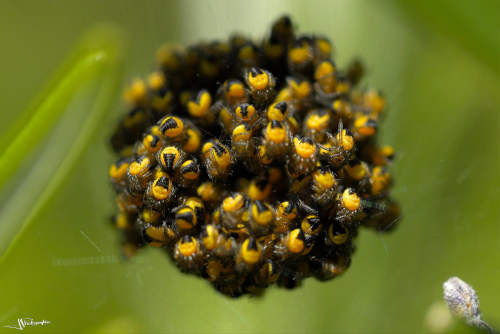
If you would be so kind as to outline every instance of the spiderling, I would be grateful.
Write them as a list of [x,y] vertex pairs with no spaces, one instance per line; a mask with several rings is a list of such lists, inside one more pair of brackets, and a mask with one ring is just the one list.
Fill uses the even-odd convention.
[[226,41],[203,42],[183,48],[161,47],[157,55],[157,68],[145,79],[136,79],[124,94],[130,109],[117,126],[110,142],[118,157],[108,172],[117,196],[118,211],[112,223],[123,233],[123,253],[128,257],[146,245],[163,248],[182,271],[200,276],[211,282],[216,289],[227,295],[260,294],[272,283],[294,289],[306,277],[313,276],[320,280],[330,280],[348,270],[355,247],[354,240],[361,225],[382,232],[393,229],[400,216],[399,205],[389,197],[392,178],[389,168],[394,156],[392,146],[378,146],[376,137],[386,104],[385,97],[377,90],[356,88],[363,74],[363,66],[357,60],[345,69],[340,69],[333,60],[333,45],[327,38],[319,35],[298,35],[287,16],[276,20],[265,39],[257,42],[240,35],[233,35]]

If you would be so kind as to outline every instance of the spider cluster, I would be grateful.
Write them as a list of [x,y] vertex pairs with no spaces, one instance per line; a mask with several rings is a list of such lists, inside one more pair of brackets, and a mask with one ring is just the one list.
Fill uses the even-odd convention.
[[163,248],[182,271],[198,275],[210,281],[216,289],[227,295],[258,294],[274,282],[289,289],[298,286],[305,277],[313,276],[321,280],[329,280],[343,273],[349,267],[354,249],[353,242],[361,225],[381,231],[391,230],[400,215],[399,206],[388,197],[392,176],[387,168],[395,154],[390,146],[378,146],[376,140],[377,130],[385,108],[385,99],[377,90],[356,89],[363,72],[361,64],[356,60],[345,70],[340,70],[332,59],[332,46],[329,40],[317,35],[296,35],[289,17],[282,17],[273,24],[269,36],[258,43],[239,35],[232,36],[228,41],[201,43],[184,48],[161,47],[157,55],[158,68],[144,80],[138,78],[124,93],[131,109],[120,121],[111,139],[112,147],[119,157],[109,170],[110,180],[117,194],[118,212],[112,222],[123,234],[123,251],[128,257],[146,245]]

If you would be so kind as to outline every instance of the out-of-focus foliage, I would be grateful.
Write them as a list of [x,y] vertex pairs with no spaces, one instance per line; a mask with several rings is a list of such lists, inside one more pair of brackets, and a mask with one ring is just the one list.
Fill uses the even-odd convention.
[[499,24],[500,2],[495,0],[483,0],[476,4],[472,4],[467,1],[441,0],[440,1],[424,0],[412,0],[408,1],[393,1],[404,10],[408,17],[415,20],[417,24],[429,25],[430,32],[439,32],[462,46],[474,56],[489,66],[500,75],[500,41]]
[[[97,133],[53,198],[44,205],[12,248],[1,268],[2,302],[0,306],[0,326],[14,324],[19,316],[50,320],[52,324],[35,329],[41,332],[287,332],[393,333],[430,331],[426,319],[432,304],[442,298],[442,282],[455,275],[469,282],[479,295],[484,319],[493,325],[500,325],[500,291],[497,286],[500,276],[500,212],[498,208],[500,151],[496,134],[500,131],[499,105],[498,48],[490,22],[500,22],[500,12],[486,2],[454,1],[437,5],[429,1],[406,5],[361,0],[349,1],[264,1],[242,2],[221,1],[137,2],[92,0],[48,3],[27,1],[5,2],[0,5],[0,36],[7,51],[0,55],[0,71],[3,75],[0,131],[4,132],[19,115],[21,109],[38,90],[81,34],[96,22],[110,21],[122,27],[131,47],[124,53],[127,63],[126,79],[145,74],[151,69],[155,50],[163,41],[184,43],[226,35],[236,30],[258,37],[273,19],[284,12],[290,13],[302,31],[323,33],[331,38],[336,46],[340,67],[353,56],[361,56],[369,71],[362,85],[381,87],[387,95],[390,109],[382,128],[382,143],[393,144],[399,154],[394,165],[396,184],[394,195],[402,204],[404,215],[401,225],[393,234],[382,236],[363,230],[352,266],[345,276],[328,283],[307,281],[302,288],[292,291],[272,288],[264,298],[228,299],[216,293],[203,281],[179,273],[160,251],[146,250],[130,263],[121,263],[115,234],[107,222],[114,205],[107,177],[107,167],[112,158],[107,142],[112,126],[121,112],[119,103],[96,129]],[[442,330],[449,332],[469,332],[468,328],[454,323]],[[482,13],[489,16],[485,22],[474,18]]]
[[8,254],[7,249],[36,218],[37,213],[51,198],[65,180],[68,174],[78,161],[114,101],[120,78],[121,61],[120,54],[120,35],[111,26],[91,31],[48,86],[23,115],[16,120],[3,135],[1,143],[2,151],[0,155],[0,183],[1,195],[4,202],[0,216],[0,251],[3,260]]

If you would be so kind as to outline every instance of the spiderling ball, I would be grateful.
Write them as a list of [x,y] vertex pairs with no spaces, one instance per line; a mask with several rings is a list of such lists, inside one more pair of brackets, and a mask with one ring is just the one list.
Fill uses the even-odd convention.
[[329,280],[345,272],[350,264],[359,227],[366,226],[381,231],[391,230],[400,215],[399,207],[389,196],[391,175],[388,169],[394,154],[391,146],[377,146],[376,135],[385,107],[385,99],[378,91],[355,88],[364,71],[357,60],[345,70],[340,70],[332,59],[332,45],[327,38],[316,35],[296,35],[289,17],[282,17],[272,25],[270,35],[258,43],[236,34],[227,41],[196,44],[183,49],[163,47],[157,53],[157,69],[144,80],[135,80],[124,94],[131,110],[120,121],[110,141],[118,157],[108,172],[117,195],[118,211],[113,222],[123,235],[123,251],[127,257],[147,245],[164,249],[182,271],[200,276],[211,282],[217,290],[227,295],[260,294],[272,283],[294,289],[306,277],[313,276],[320,280]]

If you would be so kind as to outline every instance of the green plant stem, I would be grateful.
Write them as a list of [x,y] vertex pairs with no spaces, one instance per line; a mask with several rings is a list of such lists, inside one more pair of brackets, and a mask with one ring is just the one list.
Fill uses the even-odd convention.
[[[65,112],[73,113],[70,102],[81,89],[89,85],[96,88],[98,93],[89,110],[83,109],[86,114],[83,123],[70,146],[68,152],[63,152],[63,157],[61,163],[50,164],[51,176],[39,186],[41,193],[36,199],[34,205],[25,202],[21,205],[27,214],[21,223],[2,218],[2,224],[0,228],[0,252],[6,249],[0,260],[3,262],[15,242],[45,204],[50,200],[72,169],[92,138],[95,131],[99,126],[104,116],[108,112],[115,97],[119,86],[121,69],[120,44],[117,36],[113,35],[106,45],[101,46],[97,43],[85,46],[79,56],[69,65],[64,65],[63,69],[70,68],[37,103],[30,119],[20,129],[0,157],[0,190],[4,187],[22,165],[26,157],[49,132]],[[20,123],[15,123],[14,128],[18,128]],[[103,36],[97,36],[98,40]]]

